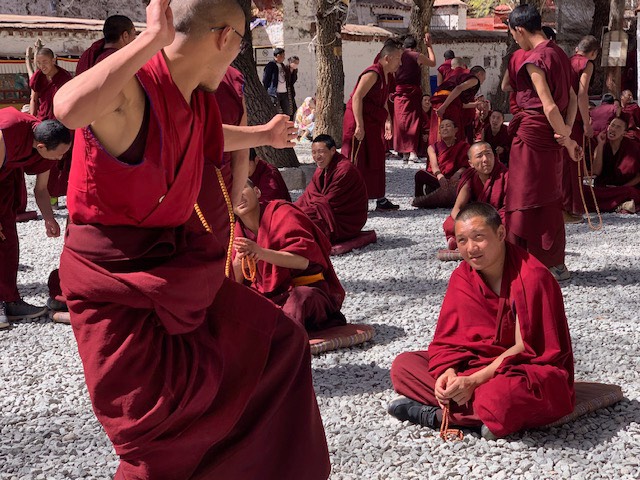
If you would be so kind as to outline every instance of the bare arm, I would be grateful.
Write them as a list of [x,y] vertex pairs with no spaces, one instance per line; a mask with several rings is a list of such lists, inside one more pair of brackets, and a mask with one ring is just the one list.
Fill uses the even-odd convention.
[[625,183],[624,186],[631,186],[633,187],[638,185],[639,183],[640,185],[640,173],[637,173],[633,179]]
[[36,115],[38,108],[39,99],[39,95],[36,91],[32,90],[31,91],[30,101],[29,108],[29,113],[34,116]]
[[378,74],[374,72],[368,72],[362,75],[354,92],[352,99],[352,105],[356,126],[354,134],[355,138],[361,142],[365,134],[364,128],[363,109],[363,99],[375,84],[378,78]]
[[432,173],[439,178],[441,174],[437,159],[437,155],[433,146],[430,145],[428,148],[427,153]]
[[48,237],[59,237],[60,233],[60,228],[54,216],[47,185],[49,177],[49,171],[37,175],[34,190],[34,196],[36,202],[45,222],[46,233]]
[[[232,189],[232,204],[234,207],[240,203],[242,192],[247,180],[249,173],[249,149],[245,149],[231,151],[231,167],[233,180]],[[244,112],[239,126],[247,126],[247,117],[246,108],[244,108]],[[243,100],[243,108],[244,106],[244,98]]]
[[470,197],[470,187],[468,182],[459,191],[453,208],[451,212],[451,216],[455,221],[455,219],[462,208],[468,204]]
[[427,51],[427,55],[420,54],[418,58],[418,64],[422,66],[423,65],[427,66],[432,67],[436,65],[436,60],[434,51],[432,46],[430,34],[426,33],[424,37],[424,40]]
[[25,61],[29,80],[33,75],[35,72],[34,73],[33,64],[34,50],[32,46],[28,46],[26,50],[25,55]]
[[441,73],[439,72],[441,71],[437,71],[437,86],[438,86],[443,82],[443,78]]
[[309,260],[299,255],[284,251],[277,251],[261,247],[255,242],[243,237],[239,237],[234,240],[234,247],[238,254],[235,258],[247,256],[257,261],[261,260],[267,263],[285,268],[300,270],[305,270],[309,264]]
[[578,95],[577,93],[578,106],[582,120],[584,124],[584,131],[586,136],[590,138],[593,137],[593,130],[591,124],[589,110],[589,100],[588,91],[594,67],[592,62],[588,62],[586,67],[580,77]]
[[501,89],[505,92],[509,92],[513,91],[512,87],[511,87],[509,71],[507,70],[506,70],[502,79],[501,84]]
[[602,171],[603,161],[603,157],[604,147],[606,143],[606,130],[599,133],[597,137],[598,142],[593,156],[592,166],[592,175],[596,176],[600,175]]
[[438,115],[442,117],[447,108],[462,92],[475,86],[479,81],[477,78],[470,78],[461,84],[456,86],[447,97],[443,103],[437,110]]
[[570,92],[570,97],[569,104],[567,110],[566,118],[565,123],[572,129],[574,124],[578,109],[578,104],[576,92],[571,87]]
[[224,141],[224,148],[225,152],[229,152],[257,147],[267,145],[277,148],[291,148],[295,146],[294,140],[297,136],[297,130],[294,125],[294,122],[289,121],[288,115],[278,114],[271,119],[267,124],[254,126],[247,126],[223,125]]

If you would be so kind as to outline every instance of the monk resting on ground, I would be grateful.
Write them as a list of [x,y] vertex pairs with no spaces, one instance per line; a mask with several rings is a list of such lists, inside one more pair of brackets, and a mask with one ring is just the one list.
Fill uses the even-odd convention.
[[503,222],[505,213],[504,204],[507,186],[508,170],[502,163],[496,162],[491,145],[487,142],[476,142],[468,150],[469,163],[471,167],[464,172],[458,185],[458,192],[455,204],[450,215],[443,224],[449,250],[455,250],[457,246],[454,229],[454,220],[462,208],[473,202],[482,202],[490,204],[497,209]]
[[289,202],[278,200],[260,204],[260,191],[248,180],[239,204],[234,209],[239,220],[236,224],[236,237],[234,241],[235,256],[233,264],[236,281],[241,282],[245,279],[251,281],[252,287],[281,307],[286,315],[309,330],[319,330],[345,324],[346,320],[340,311],[345,293],[333,269],[329,256],[331,246],[327,238],[302,211]]
[[312,144],[312,157],[318,167],[305,191],[295,203],[316,225],[327,237],[333,243],[344,241],[352,238],[358,235],[367,220],[368,202],[366,186],[363,177],[357,168],[345,157],[336,151],[336,142],[331,136],[324,134],[316,137]]
[[391,378],[395,390],[403,396],[391,402],[387,411],[399,420],[436,428],[441,425],[443,408],[448,406],[450,426],[479,428],[483,437],[489,439],[506,436],[519,430],[544,426],[572,412],[575,402],[572,347],[560,288],[547,268],[534,257],[521,248],[505,241],[506,233],[497,211],[487,203],[473,203],[462,209],[456,218],[455,228],[458,245],[464,261],[452,274],[439,317],[434,337],[427,351],[407,352],[397,357],[391,366]]
[[490,144],[499,162],[508,166],[510,148],[511,148],[512,139],[508,132],[507,126],[504,123],[504,115],[501,111],[492,111],[489,117],[489,125],[486,126],[482,134],[482,139]]
[[250,151],[249,162],[249,177],[256,186],[261,190],[262,194],[261,198],[263,202],[280,199],[290,201],[292,201],[286,184],[278,168],[267,162],[257,155],[256,151],[252,148]]
[[455,201],[457,184],[468,163],[467,153],[470,145],[464,140],[457,141],[456,137],[458,129],[455,123],[451,120],[445,119],[440,122],[439,128],[441,140],[428,147],[428,161],[427,170],[419,170],[415,176],[415,197],[411,205],[422,208],[452,207]]

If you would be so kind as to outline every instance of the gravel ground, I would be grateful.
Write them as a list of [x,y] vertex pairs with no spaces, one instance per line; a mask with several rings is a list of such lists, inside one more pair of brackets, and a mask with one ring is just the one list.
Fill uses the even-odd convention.
[[[617,405],[582,418],[572,424],[544,431],[527,431],[499,441],[486,441],[469,432],[461,443],[443,443],[434,431],[401,423],[386,414],[385,406],[394,396],[389,377],[390,362],[402,351],[426,348],[431,339],[448,279],[456,264],[436,261],[435,250],[445,247],[441,224],[448,213],[444,210],[418,211],[409,206],[416,165],[403,166],[399,161],[388,162],[388,197],[401,205],[401,211],[382,214],[371,211],[366,228],[377,230],[378,244],[334,259],[335,268],[348,294],[343,311],[350,322],[374,324],[377,331],[374,341],[352,349],[329,353],[313,358],[314,382],[326,430],[333,468],[332,479],[556,479],[640,479],[640,332],[637,309],[640,288],[638,216],[605,214],[603,231],[591,233],[585,225],[570,225],[567,229],[567,263],[574,277],[562,287],[573,340],[577,379],[621,384],[626,398]],[[118,461],[93,413],[84,384],[82,369],[71,328],[45,319],[15,324],[0,335],[0,479],[111,478]],[[57,266],[63,241],[46,239],[42,220],[19,225],[21,246],[20,289],[27,302],[45,303],[47,292],[46,282],[49,271]],[[301,160],[308,161],[308,146],[300,146]],[[61,222],[67,211],[59,210],[58,217]]]

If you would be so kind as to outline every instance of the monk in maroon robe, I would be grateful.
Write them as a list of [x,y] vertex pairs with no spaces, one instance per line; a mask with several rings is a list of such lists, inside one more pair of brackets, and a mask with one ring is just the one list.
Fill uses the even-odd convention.
[[501,83],[502,90],[509,93],[509,105],[511,114],[515,115],[520,109],[518,106],[516,99],[516,94],[517,88],[516,83],[517,73],[524,62],[529,53],[529,52],[520,48],[518,50],[514,51],[509,59],[507,71],[506,70]]
[[497,160],[503,164],[508,166],[509,158],[509,154],[511,147],[512,139],[508,132],[508,128],[504,123],[504,114],[501,112],[496,110],[491,112],[489,119],[489,125],[485,127],[482,137],[482,140],[490,144],[496,156]]
[[17,277],[19,262],[19,245],[16,227],[16,215],[20,202],[20,191],[25,173],[37,176],[34,194],[36,201],[44,219],[47,237],[56,237],[60,235],[60,228],[54,217],[46,187],[48,178],[48,171],[61,156],[70,148],[71,138],[70,132],[55,120],[40,121],[30,115],[9,107],[0,110],[0,298],[0,329],[9,326],[8,320],[35,318],[46,313],[46,307],[36,307],[21,300],[17,285]]
[[394,105],[393,138],[395,151],[404,155],[405,160],[417,161],[420,141],[422,110],[421,102],[422,98],[422,66],[435,66],[435,57],[429,34],[425,34],[425,40],[428,56],[416,51],[417,43],[413,36],[406,37],[404,41],[404,51],[402,55],[400,67],[395,75],[395,91],[393,95]]
[[105,21],[103,27],[103,38],[93,43],[81,56],[77,64],[75,72],[77,76],[119,49],[130,43],[136,36],[136,29],[131,19],[123,15],[111,15]]
[[635,139],[640,140],[640,107],[634,100],[632,92],[629,90],[624,90],[621,94],[620,100],[621,106],[621,112],[620,116],[624,118],[628,125],[627,136]]
[[602,100],[600,105],[593,107],[590,111],[592,126],[594,136],[597,136],[600,132],[605,131],[613,118],[620,116],[621,112],[621,108],[616,99],[610,94],[608,93],[603,95]]
[[379,60],[361,74],[347,104],[343,122],[342,154],[356,165],[364,178],[369,198],[377,200],[377,210],[397,210],[399,206],[389,201],[385,195],[385,135],[391,139],[391,119],[387,107],[391,74],[397,71],[400,65],[403,49],[399,42],[387,41],[379,55]]
[[437,86],[439,86],[444,80],[452,69],[451,62],[455,58],[455,54],[452,50],[448,50],[444,52],[444,60],[442,64],[437,68]]
[[[620,209],[630,213],[635,213],[640,204],[640,143],[625,136],[626,125],[623,118],[615,118],[611,122],[606,132],[602,132],[597,136],[598,144],[595,150],[591,173],[596,176],[593,187],[599,211],[610,212]],[[595,211],[595,206],[589,187],[583,186],[584,196],[590,211]]]
[[406,352],[397,357],[391,366],[391,378],[395,391],[404,396],[390,402],[388,412],[400,420],[436,428],[440,427],[443,406],[448,406],[450,425],[478,428],[485,439],[497,439],[524,429],[545,426],[572,412],[575,404],[574,369],[571,341],[560,287],[546,267],[526,251],[505,241],[506,233],[497,211],[487,204],[473,203],[461,210],[455,221],[456,238],[464,261],[452,274],[441,310],[433,340],[426,351]]
[[441,121],[439,129],[441,140],[428,148],[428,160],[427,169],[416,172],[415,179],[415,193],[412,205],[421,208],[452,207],[455,201],[458,182],[468,164],[468,156],[469,144],[465,141],[457,139],[457,128],[452,120],[445,119]]
[[329,239],[332,244],[340,242],[353,238],[359,234],[367,219],[368,204],[366,186],[358,169],[342,155],[336,151],[336,145],[334,139],[328,135],[319,135],[312,141],[312,156],[318,167],[303,194],[295,203],[316,225]]
[[280,199],[281,200],[291,201],[291,197],[287,186],[278,168],[259,157],[253,148],[250,153],[249,173],[249,177],[254,185],[260,189],[262,193],[261,198],[262,203]]
[[470,203],[479,202],[488,203],[498,211],[504,224],[505,208],[504,204],[507,190],[508,170],[502,163],[496,161],[491,145],[487,142],[476,142],[468,149],[469,165],[472,167],[465,170],[458,184],[456,201],[449,217],[445,220],[443,227],[449,251],[457,249],[457,243],[455,237],[455,219],[462,208]]
[[[331,246],[328,239],[303,212],[291,203],[280,200],[264,203],[259,202],[260,191],[249,181],[242,195],[242,200],[235,210],[240,220],[236,225],[234,269],[237,282],[248,280],[255,289],[281,307],[286,315],[308,330],[320,330],[345,324],[346,320],[340,311],[345,293],[334,271],[329,257]],[[254,263],[253,271],[247,279],[247,268],[251,272],[253,268],[242,265],[248,261]]]
[[530,5],[523,5],[515,8],[510,15],[510,30],[516,41],[528,54],[516,75],[515,82],[517,87],[516,98],[519,110],[509,125],[509,133],[514,136],[511,149],[509,187],[506,198],[506,225],[510,241],[526,249],[552,270],[557,279],[566,280],[571,276],[564,264],[565,250],[565,233],[561,202],[562,194],[562,144],[567,149],[573,159],[579,159],[579,149],[575,141],[570,138],[570,125],[577,109],[576,95],[571,86],[571,66],[568,58],[556,43],[546,39],[541,30],[541,17],[536,8]]
[[222,154],[222,122],[217,108],[208,108],[205,89],[214,91],[243,44],[246,18],[236,1],[180,0],[152,0],[147,10],[147,28],[135,40],[64,86],[54,98],[59,119],[77,130],[69,189],[70,223],[61,261],[60,274],[93,408],[121,459],[115,478],[327,478],[330,470],[326,442],[311,380],[309,345],[306,333],[264,297],[224,277],[225,249],[209,230],[206,216],[195,217],[194,210],[203,176],[205,124],[218,125],[217,132],[209,125],[207,141],[218,146],[218,159]]
[[418,154],[419,157],[426,157],[428,148],[431,113],[431,94],[424,94],[421,103],[422,107],[421,111],[420,128],[420,138]]

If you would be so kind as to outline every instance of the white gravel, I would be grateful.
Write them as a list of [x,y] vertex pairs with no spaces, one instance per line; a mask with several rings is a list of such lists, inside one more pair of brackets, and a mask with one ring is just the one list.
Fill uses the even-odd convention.
[[[404,166],[398,161],[389,161],[387,183],[389,198],[401,204],[401,211],[383,214],[371,212],[366,228],[377,230],[378,244],[334,259],[334,266],[348,294],[343,310],[350,323],[371,323],[378,330],[373,342],[348,350],[327,353],[313,359],[314,382],[324,421],[333,467],[332,479],[557,479],[640,479],[640,332],[638,310],[640,294],[640,242],[637,216],[605,214],[605,231],[591,233],[585,225],[570,225],[567,229],[567,263],[574,277],[562,287],[573,340],[577,379],[621,384],[627,399],[615,406],[581,418],[572,424],[546,431],[527,431],[493,443],[468,433],[462,443],[443,443],[434,431],[401,423],[386,414],[385,405],[394,395],[389,377],[390,362],[402,351],[426,348],[431,339],[448,279],[456,264],[436,261],[435,251],[445,246],[441,225],[448,212],[415,210],[410,205],[415,165]],[[82,368],[70,327],[43,320],[15,324],[0,335],[0,479],[111,478],[118,462],[107,438],[94,416],[84,384]],[[21,248],[19,287],[26,300],[42,304],[47,299],[47,274],[57,266],[63,240],[46,239],[42,220],[19,225]],[[308,161],[309,146],[300,146],[301,160]],[[60,221],[67,211],[58,211]]]

